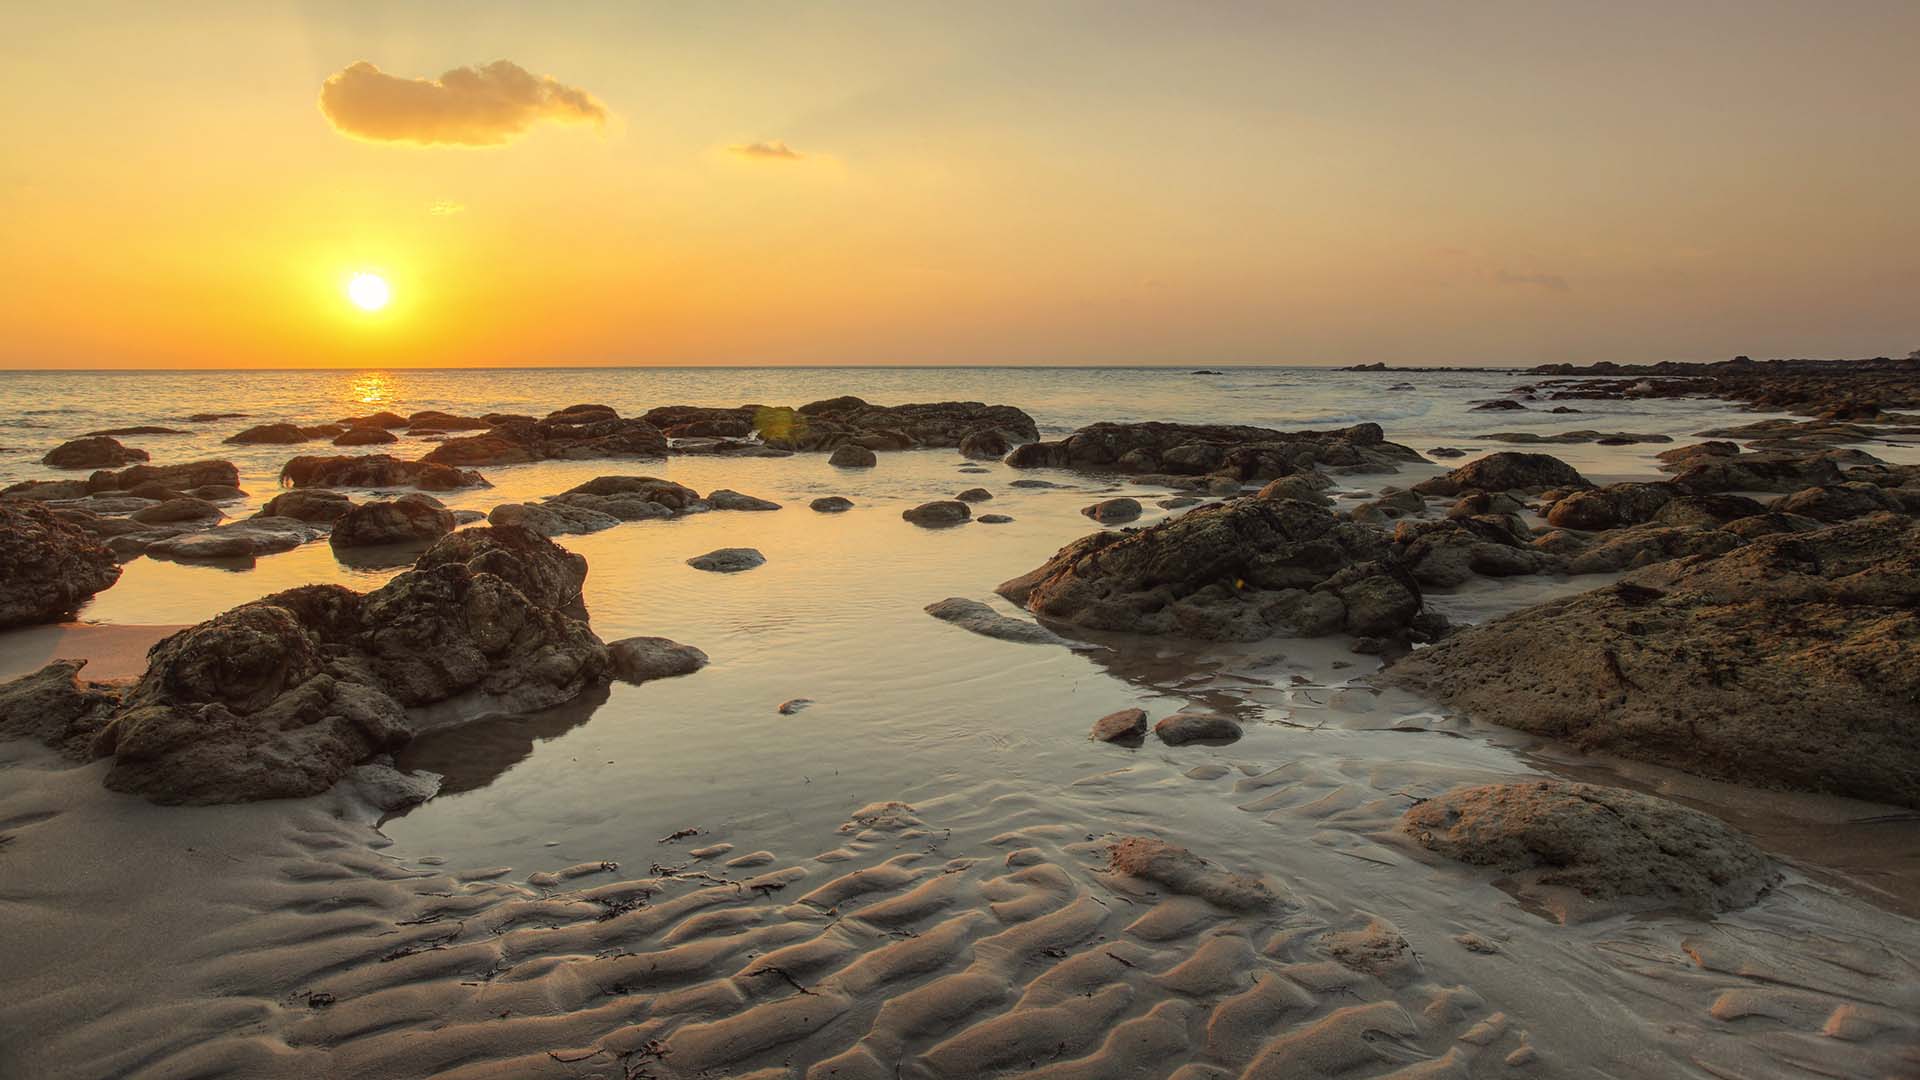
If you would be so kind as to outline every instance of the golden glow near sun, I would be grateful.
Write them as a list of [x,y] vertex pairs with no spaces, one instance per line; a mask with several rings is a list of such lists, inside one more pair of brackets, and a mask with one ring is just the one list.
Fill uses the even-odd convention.
[[354,274],[346,286],[346,294],[353,304],[365,311],[372,312],[377,311],[387,306],[391,298],[391,290],[385,279],[376,274],[362,272]]

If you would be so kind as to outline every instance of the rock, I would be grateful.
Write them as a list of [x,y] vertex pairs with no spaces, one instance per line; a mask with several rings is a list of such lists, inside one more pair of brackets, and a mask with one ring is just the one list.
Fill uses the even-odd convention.
[[1491,493],[1482,491],[1472,491],[1461,497],[1446,511],[1449,518],[1477,517],[1490,515],[1519,517],[1527,512],[1527,507],[1519,500],[1504,492]]
[[1155,735],[1168,746],[1180,746],[1198,742],[1216,745],[1234,742],[1241,738],[1243,733],[1239,724],[1230,718],[1219,714],[1178,712],[1161,719],[1154,726]]
[[[413,413],[406,420],[406,426],[416,432],[428,430],[438,432],[484,429],[494,426],[486,419],[465,417],[434,410],[426,410]],[[531,417],[522,419],[531,421]]]
[[330,490],[288,490],[269,500],[262,508],[258,516],[291,518],[314,523],[331,523],[347,513],[355,505],[347,496]]
[[123,446],[118,440],[109,436],[101,435],[70,440],[54,448],[41,458],[42,464],[62,469],[93,469],[114,468],[149,459],[148,451]]
[[914,524],[931,528],[952,526],[967,522],[972,514],[966,503],[953,500],[940,500],[921,504],[902,513],[903,519]]
[[1385,442],[1378,424],[1366,424],[1330,431],[1282,432],[1265,428],[1228,425],[1192,425],[1151,422],[1137,424],[1101,423],[1088,426],[1057,442],[1035,442],[1015,448],[1004,460],[1016,468],[1052,467],[1137,474],[1218,475],[1238,482],[1262,482],[1322,465],[1390,469],[1404,462],[1420,462],[1420,456],[1409,448]]
[[496,526],[511,525],[526,528],[548,538],[564,535],[591,533],[619,525],[623,520],[611,514],[566,503],[550,501],[545,503],[529,504],[508,503],[496,506],[485,519]]
[[1254,876],[1229,874],[1215,868],[1186,849],[1165,842],[1144,837],[1125,837],[1109,846],[1109,872],[1158,885],[1178,894],[1195,897],[1229,911],[1244,912],[1264,911],[1280,906],[1281,898],[1269,885]]
[[342,434],[341,428],[334,425],[303,427],[288,423],[274,423],[252,426],[224,439],[224,443],[244,445],[273,444],[293,444],[323,438],[329,438]]
[[405,774],[386,762],[376,761],[349,769],[343,780],[359,801],[378,813],[392,813],[424,803],[439,792],[443,778],[440,774],[424,771]]
[[813,703],[812,699],[802,698],[794,698],[783,702],[777,706],[777,712],[782,715],[793,715],[803,710]]
[[211,485],[233,488],[238,486],[239,472],[233,463],[220,460],[209,460],[169,466],[134,465],[118,472],[95,472],[87,481],[88,489],[95,492],[126,491],[148,483],[155,483],[176,491],[184,491]]
[[835,449],[829,457],[829,465],[842,468],[865,468],[874,467],[877,463],[877,455],[871,450],[865,447],[852,444],[845,444]]
[[182,522],[213,522],[225,517],[225,513],[213,504],[204,500],[188,497],[172,499],[135,511],[129,515],[131,520],[145,524],[160,524]]
[[988,501],[994,498],[992,493],[984,488],[976,487],[962,491],[955,496],[956,500],[970,503]]
[[1798,515],[1827,523],[1835,523],[1883,511],[1901,512],[1904,508],[1901,501],[1878,486],[1861,482],[1846,482],[1823,487],[1807,488],[1775,500],[1770,508],[1773,512]]
[[1012,618],[999,613],[986,604],[965,598],[951,597],[925,606],[925,611],[936,618],[980,635],[1016,643],[1074,646],[1072,642],[1037,624]]
[[394,500],[370,502],[355,506],[337,520],[328,540],[335,549],[398,544],[429,544],[451,533],[454,527],[453,515],[429,496],[410,494]]
[[1171,510],[1184,508],[1199,505],[1207,500],[1193,496],[1176,496],[1163,500],[1159,500],[1156,504],[1159,508]]
[[1023,478],[1011,481],[1009,486],[1019,488],[1044,489],[1056,489],[1065,488],[1070,486],[1054,482],[1040,479]]
[[1750,906],[1780,877],[1766,856],[1742,835],[1713,817],[1665,800],[1618,788],[1554,780],[1500,784],[1456,789],[1418,803],[1405,812],[1399,829],[1423,847],[1450,858],[1493,868],[1514,878],[1523,889],[1562,886],[1595,901],[1631,901],[1703,915]]
[[1361,503],[1353,508],[1350,514],[1353,520],[1376,523],[1388,521],[1425,512],[1426,506],[1424,499],[1416,492],[1403,490]]
[[731,511],[772,511],[781,509],[781,504],[747,495],[727,489],[717,489],[709,494],[705,500],[714,510]]
[[1104,524],[1131,521],[1141,516],[1143,509],[1139,502],[1131,498],[1122,497],[1100,501],[1083,508],[1080,513]]
[[514,464],[556,459],[569,460],[620,457],[656,458],[666,456],[669,444],[660,430],[645,419],[624,419],[607,406],[564,408],[539,421],[517,417],[492,417],[493,424],[482,434],[446,439],[426,455],[424,461],[452,466]]
[[1523,411],[1527,408],[1520,402],[1509,399],[1496,399],[1473,406],[1470,411],[1511,411],[1518,410]]
[[1668,443],[1673,441],[1669,435],[1654,433],[1604,432],[1588,429],[1543,434],[1536,432],[1504,432],[1473,436],[1480,440],[1522,445],[1555,444],[1566,445],[1591,443],[1601,445],[1629,445],[1653,443]]
[[1812,453],[1745,453],[1736,455],[1710,454],[1681,459],[1673,464],[1681,468],[1672,483],[1692,495],[1732,491],[1762,491],[1792,493],[1806,488],[1832,485],[1842,480],[1834,451],[1821,451]]
[[559,610],[577,602],[585,561],[526,530],[477,528],[446,538],[378,590],[362,595],[334,585],[305,586],[243,605],[159,642],[149,653],[149,667],[91,743],[93,755],[115,757],[106,785],[165,803],[213,803],[311,795],[328,788],[354,768],[402,745],[413,732],[408,710],[476,696],[486,709],[523,712],[556,705],[605,680],[610,663],[606,649],[583,623]]
[[686,564],[696,569],[721,573],[735,573],[751,569],[764,564],[765,558],[758,550],[750,548],[723,548],[685,560]]
[[1429,478],[1413,485],[1413,491],[1428,495],[1454,496],[1473,490],[1496,492],[1517,490],[1538,491],[1550,488],[1588,488],[1593,486],[1573,468],[1553,457],[1542,454],[1502,451],[1470,462],[1442,476]]
[[1436,447],[1427,451],[1427,456],[1444,459],[1454,459],[1466,456],[1467,451],[1451,447]]
[[[1724,529],[1678,528],[1651,523],[1602,533],[1583,549],[1576,544],[1568,552],[1565,569],[1573,574],[1606,573],[1633,569],[1680,557],[1720,554],[1740,545],[1742,537]],[[1553,539],[1566,534],[1550,534],[1535,540],[1536,549],[1549,548]]]
[[1413,627],[1422,602],[1412,577],[1390,560],[1391,545],[1385,533],[1367,526],[1338,520],[1327,510],[1296,501],[1247,497],[1201,507],[1133,534],[1098,532],[1065,547],[1035,571],[1002,584],[996,591],[1042,617],[1092,629],[1249,641],[1276,635],[1315,636],[1342,631],[1363,634],[1403,634]]
[[291,518],[257,516],[205,531],[191,532],[157,540],[145,547],[145,554],[181,560],[210,559],[246,559],[293,549],[320,538],[323,531],[309,523]]
[[410,425],[410,421],[389,411],[380,411],[366,416],[342,418],[335,423],[347,429],[360,428],[393,429],[405,428]]
[[[1316,473],[1303,473],[1278,478],[1269,482],[1259,490],[1257,497],[1264,499],[1292,499],[1316,505],[1331,506],[1334,501],[1322,492],[1327,482]],[[1185,497],[1196,503],[1201,500],[1190,496]]]
[[547,500],[546,504],[561,504],[610,515],[623,521],[652,520],[706,509],[707,505],[694,490],[670,481],[647,476],[602,476],[577,486]]
[[988,513],[973,519],[982,524],[991,525],[1011,523],[1016,519],[1008,515],[999,513]]
[[382,454],[325,457],[305,456],[292,458],[282,469],[281,480],[297,488],[319,487],[386,488],[411,487],[429,491],[442,491],[491,486],[479,473],[428,461],[405,461]]
[[247,493],[236,487],[214,484],[209,484],[196,487],[185,493],[192,497],[215,503],[238,501],[247,498]]
[[1744,518],[1763,513],[1766,509],[1758,502],[1748,497],[1726,494],[1683,495],[1667,501],[1653,516],[1653,523],[1671,527],[1694,528],[1713,528]]
[[710,659],[702,650],[658,637],[634,637],[611,642],[607,647],[614,676],[630,683],[640,683],[651,680],[690,674],[707,665]]
[[1093,740],[1112,743],[1119,742],[1138,744],[1143,740],[1146,732],[1146,712],[1138,708],[1126,708],[1107,715],[1096,721],[1092,727],[1089,738]]
[[1553,503],[1546,515],[1549,524],[1558,528],[1594,531],[1644,523],[1652,520],[1664,505],[1683,493],[1677,486],[1667,483],[1630,483],[1611,484],[1603,488],[1578,490]]
[[988,428],[973,431],[962,437],[956,448],[962,456],[977,460],[997,460],[1010,451],[1016,440],[1005,431]]
[[119,706],[123,685],[80,680],[79,673],[85,666],[86,660],[55,660],[36,672],[0,683],[0,736],[30,738],[60,751],[64,756],[79,761],[89,760],[91,740]]
[[185,430],[153,425],[138,425],[87,432],[84,437],[116,437],[163,435],[182,435],[191,433]]
[[1782,532],[1746,540],[1720,530],[1696,535],[1725,537],[1726,549],[1647,565],[1616,585],[1545,603],[1466,628],[1390,667],[1384,677],[1483,721],[1568,740],[1580,749],[1610,753],[1738,783],[1831,793],[1912,807],[1920,806],[1920,730],[1912,722],[1912,702],[1920,699],[1920,525],[1905,516],[1878,514],[1806,532]]
[[361,446],[393,443],[398,441],[397,437],[382,427],[368,426],[352,427],[333,438],[332,443],[337,446]]
[[850,500],[841,496],[825,496],[811,501],[810,508],[818,512],[827,513],[834,513],[843,512],[852,508],[855,504]]

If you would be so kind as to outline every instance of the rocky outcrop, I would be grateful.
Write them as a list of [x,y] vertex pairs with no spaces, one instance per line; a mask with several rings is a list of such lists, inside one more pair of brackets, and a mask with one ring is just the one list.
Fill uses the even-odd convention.
[[1920,695],[1920,524],[1905,516],[1879,514],[1823,528],[1758,536],[1723,551],[1655,563],[1608,587],[1532,607],[1456,633],[1390,668],[1385,677],[1484,721],[1566,739],[1580,748],[1617,754],[1734,782],[1832,793],[1920,807],[1920,727],[1913,724],[1913,704]]
[[1506,515],[1490,514],[1441,519],[1399,522],[1393,534],[1392,556],[1420,585],[1437,588],[1454,588],[1476,577],[1504,577],[1564,570],[1563,559],[1532,546],[1532,536],[1516,519]]
[[1338,430],[1285,432],[1252,426],[1102,422],[1082,429],[1060,441],[1029,443],[1014,449],[1004,460],[1016,468],[1055,467],[1101,472],[1187,476],[1216,475],[1238,481],[1262,482],[1323,466],[1387,469],[1423,460],[1416,451],[1385,441],[1379,425],[1365,424]]
[[579,485],[544,501],[543,506],[557,504],[608,515],[622,521],[650,520],[703,510],[709,508],[696,491],[671,481],[645,476],[602,476]]
[[499,465],[552,460],[583,460],[599,458],[664,458],[668,448],[666,437],[652,424],[640,418],[622,418],[609,407],[584,404],[560,410],[539,421],[515,418],[496,424],[481,434],[448,439],[429,452],[423,460],[448,466]]
[[1593,486],[1572,467],[1548,455],[1504,451],[1494,453],[1465,464],[1442,476],[1429,478],[1414,485],[1413,490],[1426,495],[1455,496],[1471,491],[1499,492],[1512,491],[1540,491],[1557,488],[1588,488]]
[[1664,467],[1677,470],[1673,483],[1678,488],[1692,494],[1747,491],[1791,493],[1808,487],[1823,486],[1839,482],[1841,466],[1859,460],[1849,451],[1820,451],[1809,453],[1756,452],[1730,454],[1717,451],[1722,444],[1703,444],[1714,448],[1671,458]]
[[37,671],[0,684],[0,736],[32,739],[60,751],[64,756],[77,761],[89,760],[92,739],[120,705],[124,683],[91,682],[78,677],[86,660],[56,660]]
[[1910,512],[1920,508],[1913,496],[1905,499],[1877,485],[1863,482],[1846,482],[1824,487],[1807,488],[1775,500],[1769,509],[1775,513],[1792,514],[1831,524],[1883,511]]
[[622,519],[607,513],[561,502],[549,501],[530,504],[507,503],[495,507],[486,515],[489,523],[498,526],[519,526],[549,538],[573,534],[586,534],[614,527],[622,523]]
[[305,427],[288,423],[272,423],[250,427],[222,440],[228,444],[251,445],[271,444],[275,445],[292,444],[326,438],[333,438],[344,433],[339,425],[321,425]]
[[1590,900],[1684,910],[1699,916],[1744,907],[1758,899],[1780,875],[1767,857],[1742,835],[1715,818],[1665,800],[1623,789],[1555,780],[1513,783],[1456,789],[1418,803],[1404,813],[1399,829],[1422,847],[1447,857],[1500,871],[1529,893],[1542,887],[1572,889]]
[[102,435],[74,439],[57,446],[42,457],[42,464],[61,469],[98,469],[115,468],[149,460],[150,455],[144,450],[126,447],[113,437]]
[[288,461],[281,471],[281,482],[297,488],[317,487],[328,488],[415,488],[427,491],[445,491],[492,486],[476,471],[455,468],[435,461],[406,461],[382,454],[331,456],[299,456]]
[[112,553],[90,534],[34,502],[0,501],[0,628],[53,621],[70,614],[97,593],[113,585],[122,573]]
[[93,755],[115,757],[106,785],[166,803],[212,803],[310,795],[326,789],[356,765],[406,743],[418,722],[411,711],[473,696],[495,710],[524,711],[560,704],[606,678],[611,663],[605,646],[572,614],[585,573],[584,560],[525,530],[479,528],[447,538],[382,588],[364,595],[336,586],[309,586],[267,596],[165,639],[150,651],[148,672],[130,688],[91,742]]
[[398,499],[365,503],[355,506],[335,521],[328,540],[335,549],[398,544],[427,545],[451,533],[455,524],[453,514],[431,497],[419,494],[409,494]]
[[1245,641],[1277,635],[1314,636],[1343,631],[1364,635],[1422,638],[1429,630],[1415,580],[1393,560],[1389,538],[1377,528],[1339,520],[1326,509],[1296,501],[1248,497],[1202,507],[1132,534],[1098,533],[1070,544],[1033,572],[1000,585],[998,592],[1044,618],[1089,629]]

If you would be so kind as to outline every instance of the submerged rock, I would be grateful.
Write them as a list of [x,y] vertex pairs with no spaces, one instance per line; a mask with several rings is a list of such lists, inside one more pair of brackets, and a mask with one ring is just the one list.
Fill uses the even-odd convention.
[[973,520],[981,524],[989,525],[1010,523],[1015,520],[1012,516],[1000,513],[990,513],[981,515]]
[[473,695],[495,710],[526,711],[559,704],[607,677],[608,651],[584,624],[562,610],[577,602],[585,561],[526,530],[479,528],[446,538],[380,589],[364,595],[331,585],[296,588],[239,607],[164,640],[149,652],[149,668],[94,737],[91,753],[115,758],[106,785],[168,803],[210,803],[311,795],[328,788],[355,766],[404,744],[414,729],[408,710]]
[[709,658],[702,650],[659,637],[634,637],[611,642],[607,646],[614,676],[624,681],[635,683],[693,673],[709,663]]
[[718,549],[686,560],[686,564],[696,569],[721,573],[736,573],[755,568],[765,563],[765,557],[756,549],[735,547]]
[[253,426],[226,438],[224,443],[244,445],[275,444],[291,444],[325,438],[332,438],[343,433],[338,425],[326,425],[303,427],[289,423],[272,423]]
[[135,462],[149,461],[149,453],[144,450],[127,447],[111,436],[99,435],[70,440],[52,449],[41,458],[42,464],[61,469],[94,469],[115,468]]
[[452,532],[455,524],[452,513],[428,495],[410,494],[394,500],[365,503],[355,506],[335,521],[329,540],[334,549],[397,544],[428,544]]
[[1911,722],[1920,680],[1920,525],[1905,516],[1881,514],[1809,531],[1773,533],[1748,540],[1718,529],[1690,535],[1725,538],[1725,550],[1654,563],[1615,585],[1534,606],[1460,631],[1390,667],[1383,678],[1435,698],[1477,719],[1567,740],[1583,749],[1617,754],[1734,782],[1825,792],[1920,807],[1920,727]]
[[971,519],[971,512],[967,504],[956,500],[939,500],[922,504],[901,513],[904,520],[925,527],[942,527],[962,524]]
[[325,531],[310,523],[288,517],[256,516],[204,531],[191,532],[156,540],[145,547],[145,554],[183,560],[210,559],[246,559],[293,549],[318,539]]
[[1070,544],[1036,570],[1001,585],[997,592],[1043,617],[1092,629],[1248,641],[1276,635],[1315,636],[1342,631],[1373,635],[1403,635],[1415,630],[1422,597],[1412,577],[1392,561],[1389,538],[1377,528],[1338,520],[1325,509],[1296,501],[1248,497],[1206,506],[1132,534],[1097,533]]
[[1623,789],[1555,780],[1501,784],[1455,789],[1416,804],[1404,813],[1399,829],[1429,851],[1518,877],[1521,887],[1565,887],[1598,901],[1628,900],[1704,914],[1750,906],[1779,876],[1769,859],[1746,838],[1717,819],[1668,801]]
[[1037,624],[1011,618],[996,611],[985,603],[964,598],[952,597],[926,605],[925,611],[936,618],[981,635],[1007,641],[1031,644],[1052,644],[1072,646],[1072,642]]
[[80,608],[90,597],[114,584],[122,572],[113,554],[88,532],[34,502],[0,500],[0,628],[58,620]]

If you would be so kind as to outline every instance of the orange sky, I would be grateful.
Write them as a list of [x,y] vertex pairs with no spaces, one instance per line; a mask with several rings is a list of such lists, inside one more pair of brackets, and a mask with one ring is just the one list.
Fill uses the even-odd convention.
[[[10,12],[0,50],[0,125],[11,148],[0,164],[0,367],[350,366],[705,363],[1489,363],[1901,353],[1920,345],[1920,64],[1920,4],[1883,3],[1205,5],[1073,4],[531,7],[333,2],[196,6],[189,22],[150,4],[66,3]],[[393,305],[372,315],[347,304],[343,283],[367,270],[392,282]],[[513,65],[440,80],[443,72],[505,59]]]

